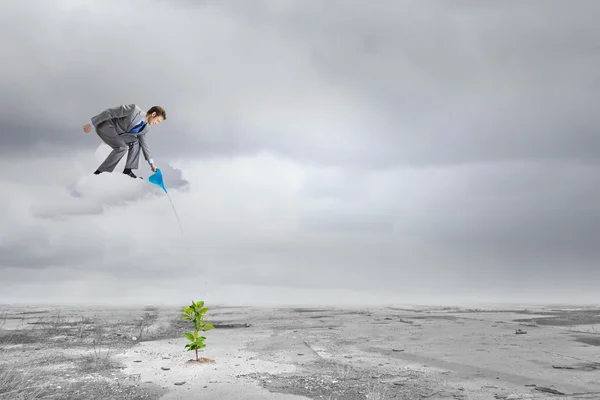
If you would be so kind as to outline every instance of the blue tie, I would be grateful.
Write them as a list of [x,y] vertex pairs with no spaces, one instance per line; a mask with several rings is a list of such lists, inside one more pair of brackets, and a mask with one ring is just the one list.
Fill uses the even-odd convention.
[[145,123],[142,119],[142,121],[129,131],[128,133],[138,133],[145,125]]

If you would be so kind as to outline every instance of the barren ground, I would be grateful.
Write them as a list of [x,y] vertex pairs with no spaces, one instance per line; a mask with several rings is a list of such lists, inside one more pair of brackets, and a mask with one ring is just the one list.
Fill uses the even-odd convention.
[[218,399],[320,399],[369,400],[400,399],[600,399],[600,308],[518,307],[510,309],[474,309],[418,307],[353,309],[329,308],[292,308],[212,307],[208,304],[207,316],[216,328],[205,333],[207,346],[200,355],[214,361],[197,364],[187,362],[196,355],[183,349],[188,340],[182,334],[192,330],[191,322],[178,319],[181,313],[179,308],[35,307],[0,306],[0,400],[43,399],[129,400]]

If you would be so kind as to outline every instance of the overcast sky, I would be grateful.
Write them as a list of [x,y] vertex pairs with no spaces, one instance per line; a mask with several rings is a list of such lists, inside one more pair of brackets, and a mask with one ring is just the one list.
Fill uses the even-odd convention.
[[[596,301],[600,279],[600,108],[599,1],[444,1],[270,0],[235,1],[147,0],[27,0],[0,2],[0,185],[0,302],[127,302],[167,304],[203,299],[211,304],[332,302],[343,303],[449,303],[463,301]],[[91,175],[109,151],[95,133],[85,134],[81,126],[106,108],[130,103],[165,106],[169,119],[152,129],[147,137],[183,226],[183,237],[167,196],[146,180],[133,180],[121,174],[124,159],[113,174]],[[138,173],[146,179],[151,173],[142,158]]]

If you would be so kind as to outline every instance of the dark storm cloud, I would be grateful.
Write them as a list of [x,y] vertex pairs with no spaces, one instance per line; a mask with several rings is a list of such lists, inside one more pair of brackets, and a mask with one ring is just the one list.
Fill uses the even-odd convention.
[[[594,16],[600,9],[599,2],[587,1],[566,4],[554,1],[503,2],[501,6],[488,3],[468,1],[448,2],[420,2],[382,1],[361,8],[361,2],[349,1],[276,3],[264,1],[230,8],[230,12],[263,32],[288,38],[290,45],[306,51],[326,84],[345,89],[374,111],[373,125],[360,126],[360,136],[369,135],[370,141],[359,150],[338,156],[318,147],[311,152],[309,143],[300,140],[298,148],[303,155],[313,155],[323,161],[330,155],[345,161],[378,164],[441,164],[516,159],[583,159],[596,162],[595,150],[600,144],[596,132],[600,124],[600,114],[596,110],[596,88],[600,81],[600,49],[596,44],[600,39],[600,31]],[[359,139],[347,132],[332,132],[330,136],[347,135],[349,141]]]
[[57,151],[63,154],[67,154],[72,151],[83,148],[92,148],[98,144],[99,139],[93,142],[72,127],[66,126],[59,121],[48,121],[41,118],[31,117],[33,118],[6,116],[0,118],[0,152],[11,154],[20,153],[26,156],[35,156],[40,150],[44,151]]
[[[413,2],[383,1],[362,8],[360,1],[290,2],[258,1],[250,5],[197,2],[160,2],[164,12],[156,14],[151,6],[137,11],[149,14],[137,21],[123,22],[136,3],[117,9],[109,2],[44,13],[45,3],[37,3],[40,13],[32,16],[26,3],[3,4],[3,31],[11,32],[11,43],[6,43],[9,65],[3,67],[3,105],[10,103],[11,116],[2,120],[0,149],[25,149],[43,142],[67,148],[91,145],[79,128],[88,118],[107,107],[123,103],[163,104],[169,112],[170,120],[151,134],[152,147],[163,156],[249,153],[266,148],[304,159],[322,162],[367,165],[459,163],[490,160],[543,158],[595,160],[600,114],[595,111],[596,85],[600,83],[599,32],[594,16],[600,5],[587,0],[571,4],[552,2],[505,3],[501,6],[471,2]],[[301,88],[307,83],[336,89],[356,106],[341,107],[333,96],[323,104],[323,115],[316,116],[308,107],[320,94],[306,97]],[[257,125],[247,111],[262,106],[273,114]],[[328,108],[339,109],[332,124],[323,124]],[[39,27],[34,36],[22,21],[30,19]],[[108,25],[113,10],[120,23]],[[156,51],[145,48],[145,43],[155,43]],[[128,61],[143,56],[143,62]],[[155,73],[159,82],[149,80]],[[197,16],[197,25],[188,24]]]

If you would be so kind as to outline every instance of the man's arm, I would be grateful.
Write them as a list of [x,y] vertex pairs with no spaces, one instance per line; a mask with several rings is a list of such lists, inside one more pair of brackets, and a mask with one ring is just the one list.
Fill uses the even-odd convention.
[[90,119],[91,126],[96,126],[100,123],[107,120],[115,118],[121,118],[131,114],[138,108],[135,104],[130,104],[126,105],[123,105],[107,109],[98,114]]
[[149,164],[153,171],[155,171],[154,161],[151,157],[151,155],[148,143],[146,139],[145,134],[143,134],[139,136],[139,142],[143,153],[146,160]]

